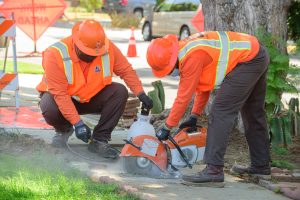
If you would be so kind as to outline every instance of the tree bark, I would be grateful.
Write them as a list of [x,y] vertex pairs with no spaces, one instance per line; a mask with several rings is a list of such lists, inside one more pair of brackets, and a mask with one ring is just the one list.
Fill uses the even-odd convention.
[[[202,0],[202,6],[205,22],[205,31],[231,31],[242,32],[254,35],[258,28],[261,27],[267,31],[277,36],[282,39],[282,41],[287,41],[287,16],[289,7],[291,3],[291,0]],[[285,42],[277,44],[279,49],[286,54],[286,46]]]

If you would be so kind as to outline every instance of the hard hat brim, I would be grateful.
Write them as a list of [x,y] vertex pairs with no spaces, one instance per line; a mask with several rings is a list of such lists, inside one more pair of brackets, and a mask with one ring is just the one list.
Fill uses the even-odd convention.
[[165,76],[166,76],[171,73],[174,68],[178,58],[179,47],[179,43],[177,38],[172,39],[172,54],[169,62],[167,66],[166,66],[161,70],[156,70],[152,68],[152,72],[156,77],[161,78]]
[[84,53],[91,56],[100,56],[106,53],[107,53],[108,48],[109,44],[109,41],[106,37],[105,40],[105,44],[99,49],[95,49],[86,47],[79,39],[78,34],[79,36],[79,27],[81,23],[80,21],[79,23],[75,24],[72,29],[72,38],[76,46]]

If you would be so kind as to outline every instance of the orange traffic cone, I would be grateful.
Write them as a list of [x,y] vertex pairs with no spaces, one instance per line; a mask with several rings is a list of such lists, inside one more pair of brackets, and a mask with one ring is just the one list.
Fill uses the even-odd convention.
[[136,47],[136,43],[134,35],[134,27],[131,27],[131,32],[132,30],[131,36],[129,40],[129,44],[127,54],[128,57],[135,57],[137,56]]

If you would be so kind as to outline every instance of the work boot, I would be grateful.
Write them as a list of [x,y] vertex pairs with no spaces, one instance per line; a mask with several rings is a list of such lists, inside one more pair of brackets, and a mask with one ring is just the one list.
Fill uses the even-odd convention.
[[71,127],[65,131],[60,131],[56,130],[56,134],[55,135],[52,139],[52,141],[51,145],[58,148],[65,148],[69,137],[71,136],[74,131],[73,127]]
[[259,177],[265,179],[270,179],[271,177],[271,169],[269,165],[261,166],[252,166],[248,167],[239,165],[233,165],[231,169],[230,170],[231,174],[238,175],[248,174],[251,175]]
[[107,141],[99,141],[94,139],[89,143],[88,148],[88,150],[94,153],[96,153],[100,156],[104,158],[115,160],[119,158],[119,156],[120,152],[116,149],[109,145]]
[[208,164],[205,169],[195,174],[189,175],[184,175],[182,176],[183,184],[188,185],[198,186],[211,187],[224,187],[224,177],[223,166],[219,166]]

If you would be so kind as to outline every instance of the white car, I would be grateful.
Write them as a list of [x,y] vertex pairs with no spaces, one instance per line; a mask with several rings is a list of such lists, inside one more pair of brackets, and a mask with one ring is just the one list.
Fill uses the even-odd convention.
[[179,39],[182,39],[192,34],[197,32],[196,28],[191,24],[191,20],[196,14],[197,9],[201,6],[200,0],[165,0],[160,4],[155,7],[152,13],[142,19],[141,26],[142,24],[142,34],[145,41],[150,41],[154,37],[159,37],[163,36],[167,34],[174,34],[178,35]]

